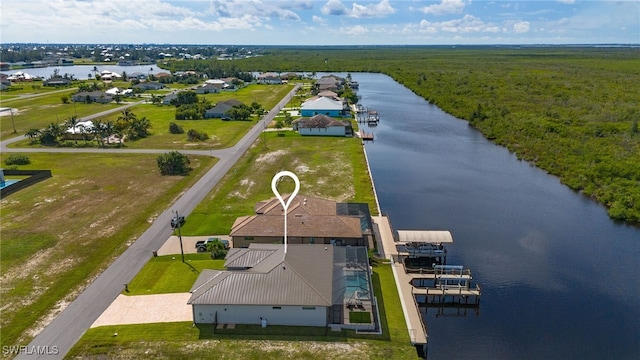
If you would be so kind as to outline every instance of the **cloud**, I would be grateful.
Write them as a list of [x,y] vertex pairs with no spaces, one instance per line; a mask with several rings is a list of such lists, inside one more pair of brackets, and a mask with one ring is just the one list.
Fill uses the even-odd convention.
[[354,2],[351,9],[347,8],[340,0],[329,0],[321,9],[321,14],[327,15],[346,16],[356,18],[362,18],[383,17],[387,15],[395,13],[395,9],[391,5],[389,0],[382,0],[378,3],[363,5]]
[[368,33],[368,29],[360,25],[354,25],[356,26],[348,27],[342,27],[339,29],[340,33],[347,34],[345,35],[355,36],[362,35]]
[[420,31],[430,33],[442,32],[451,33],[479,33],[484,32],[493,33],[497,33],[501,31],[499,27],[492,23],[486,23],[479,18],[472,15],[465,15],[463,18],[440,22],[431,22],[423,19],[420,23]]
[[471,3],[471,0],[467,1],[463,0],[441,0],[441,3],[427,6],[420,9],[420,11],[424,12],[425,14],[442,15],[448,14],[461,13],[467,5]]
[[345,15],[348,13],[348,9],[344,6],[340,0],[329,0],[321,9],[321,13],[325,15]]
[[525,33],[529,32],[530,27],[530,23],[527,21],[517,21],[517,22],[513,24],[513,29],[515,33]]
[[312,16],[312,21],[316,23],[323,24],[327,23],[325,22],[327,21],[323,18],[315,15]]

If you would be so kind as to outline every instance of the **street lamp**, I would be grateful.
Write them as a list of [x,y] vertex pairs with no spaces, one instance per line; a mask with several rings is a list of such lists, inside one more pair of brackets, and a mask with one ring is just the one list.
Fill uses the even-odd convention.
[[180,243],[181,255],[183,264],[185,261],[184,257],[183,244],[181,234],[181,223],[178,211],[175,211],[175,213],[174,224],[177,226],[179,239]]

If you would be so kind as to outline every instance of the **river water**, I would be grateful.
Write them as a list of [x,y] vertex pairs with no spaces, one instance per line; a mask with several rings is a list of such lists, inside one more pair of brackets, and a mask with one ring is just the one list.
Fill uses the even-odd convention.
[[615,223],[609,219],[602,206],[560,184],[558,179],[518,159],[504,148],[492,144],[464,121],[451,116],[417,96],[385,75],[356,73],[351,76],[360,83],[360,103],[379,112],[381,120],[377,127],[364,129],[375,134],[375,141],[365,145],[382,212],[389,214],[394,229],[450,230],[455,242],[449,248],[447,264],[469,267],[476,282],[483,287],[479,311],[448,309],[440,313],[434,308],[421,308],[429,336],[428,359],[640,359],[640,229]]

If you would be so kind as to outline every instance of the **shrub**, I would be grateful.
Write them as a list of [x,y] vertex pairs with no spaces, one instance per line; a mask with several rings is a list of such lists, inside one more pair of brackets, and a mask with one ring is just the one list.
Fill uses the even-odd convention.
[[184,131],[182,127],[173,122],[172,121],[169,125],[169,132],[172,134],[180,134],[184,133]]
[[205,141],[209,139],[209,137],[206,133],[202,132],[200,132],[194,129],[190,129],[187,133],[187,140],[190,141]]
[[159,168],[162,175],[187,175],[191,170],[190,166],[190,161],[187,156],[176,151],[173,151],[159,156],[157,159],[157,163]]
[[8,165],[25,165],[30,164],[30,160],[28,156],[19,154],[10,154],[5,160],[5,164]]

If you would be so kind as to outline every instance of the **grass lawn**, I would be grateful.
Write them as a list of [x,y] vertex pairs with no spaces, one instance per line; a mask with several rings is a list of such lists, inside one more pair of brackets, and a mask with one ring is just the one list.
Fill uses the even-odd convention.
[[182,263],[180,255],[170,255],[155,257],[151,258],[149,261],[129,284],[129,292],[122,292],[127,295],[139,295],[169,293],[188,292],[202,270],[206,269],[223,270],[224,260],[212,260],[209,253],[202,254],[185,254],[185,259],[186,263]]
[[[352,331],[333,332],[321,327],[298,327],[270,326],[263,328],[257,325],[236,325],[235,329],[215,329],[210,325],[193,326],[191,322],[110,326],[89,329],[69,353],[69,357],[81,357],[105,355],[109,358],[136,358],[143,357],[168,358],[267,359],[417,359],[416,349],[410,344],[390,265],[374,265],[374,291],[379,303],[383,329],[383,335],[359,335]],[[179,260],[171,260],[170,256],[152,258],[134,281],[144,276],[148,287],[161,288],[153,285],[154,273],[164,274],[156,278],[160,284],[167,279],[180,279],[185,270],[183,266],[174,266]],[[199,254],[190,259],[194,268],[199,269],[207,261],[195,259]]]
[[[156,162],[157,155],[137,154],[40,154],[28,153],[31,163],[21,169],[51,169],[53,177],[3,198],[0,204],[2,216],[2,236],[0,240],[1,281],[3,310],[0,315],[1,345],[19,345],[28,341],[47,316],[76,297],[88,281],[101,272],[144,231],[160,212],[167,208],[184,189],[193,185],[217,160],[209,157],[190,157],[193,171],[189,176],[160,176]],[[2,153],[0,158],[3,162],[8,154]]]
[[[317,196],[337,201],[364,202],[369,204],[372,215],[377,213],[373,191],[363,154],[363,147],[360,140],[355,138],[329,137],[303,137],[294,132],[286,131],[280,136],[275,132],[264,132],[253,147],[249,149],[220,183],[193,211],[183,229],[183,234],[192,235],[228,234],[233,223],[237,217],[253,214],[254,203],[274,197],[271,187],[271,179],[278,171],[287,170],[294,172],[300,178],[300,195]],[[289,190],[284,182],[278,190],[282,193],[293,191],[293,181]]]

